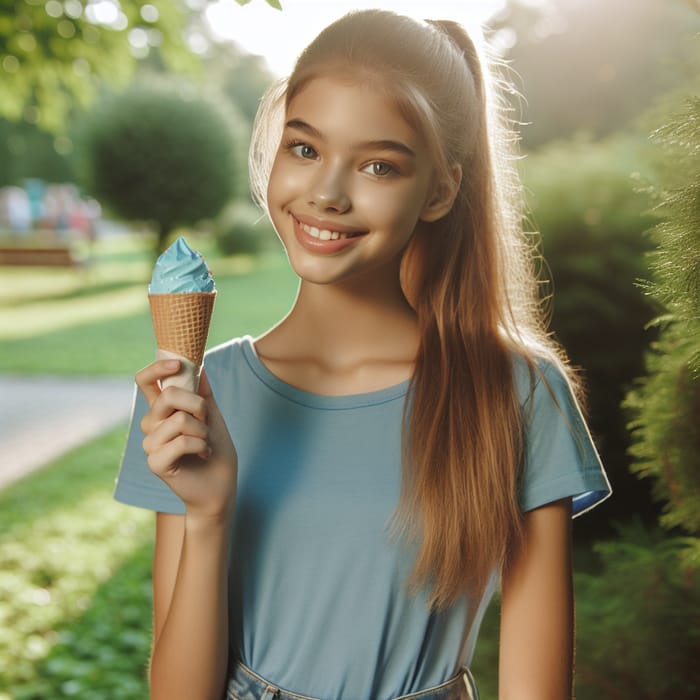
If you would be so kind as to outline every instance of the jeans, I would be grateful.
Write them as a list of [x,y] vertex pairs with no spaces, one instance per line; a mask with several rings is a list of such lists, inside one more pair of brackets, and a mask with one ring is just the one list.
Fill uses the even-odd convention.
[[[239,662],[234,667],[229,680],[226,697],[230,700],[320,700],[314,698],[278,688]],[[479,700],[479,695],[473,678],[469,670],[465,668],[446,682],[424,690],[397,697],[391,700]]]

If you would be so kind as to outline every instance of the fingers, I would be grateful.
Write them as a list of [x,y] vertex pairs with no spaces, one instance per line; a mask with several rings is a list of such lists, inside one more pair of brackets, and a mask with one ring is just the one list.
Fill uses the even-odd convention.
[[162,476],[165,472],[177,470],[178,462],[184,457],[196,455],[203,459],[207,459],[211,454],[211,449],[209,443],[209,429],[207,425],[184,411],[176,411],[165,420],[157,423],[151,432],[147,432],[142,444],[150,469]]
[[206,459],[210,455],[207,400],[203,397],[182,388],[171,386],[161,390],[158,383],[178,370],[180,363],[176,361],[155,361],[135,375],[137,384],[150,404],[150,409],[144,416],[141,422],[141,428],[145,436],[142,444],[152,470],[159,472],[175,468],[178,460],[187,455],[197,455]]
[[209,438],[209,429],[206,424],[196,419],[188,413],[182,411],[178,411],[170,415],[167,419],[156,424],[153,429],[147,433],[143,441],[143,448],[147,455],[151,454],[162,448],[167,443],[174,441],[180,436],[191,437],[202,441],[204,445],[204,450],[199,450],[206,452]]
[[185,435],[179,435],[174,439],[166,443],[157,450],[148,455],[147,461],[150,469],[155,473],[162,476],[168,472],[173,472],[177,471],[180,461],[184,458],[190,456],[197,456],[206,458],[209,454],[209,449],[205,440],[196,437]]
[[150,405],[161,392],[158,382],[177,373],[180,368],[180,362],[177,360],[160,360],[152,363],[140,370],[135,376],[136,383]]
[[183,411],[190,414],[200,421],[206,422],[207,416],[207,404],[204,398],[185,389],[172,386],[164,389],[158,395],[151,405],[150,413],[154,422],[159,422],[165,419],[176,411]]
[[[206,399],[188,390],[173,386],[167,387],[161,390],[156,384],[147,383],[151,375],[146,375],[146,380],[139,374],[137,383],[149,402],[151,408],[145,415],[141,422],[142,432],[147,433],[152,431],[156,425],[178,411],[187,412],[202,422],[206,422],[208,412]],[[149,370],[150,366],[141,371]]]

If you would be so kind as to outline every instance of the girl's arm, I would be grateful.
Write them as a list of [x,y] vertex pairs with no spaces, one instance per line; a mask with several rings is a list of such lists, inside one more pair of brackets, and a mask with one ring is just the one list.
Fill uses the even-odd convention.
[[224,696],[228,656],[228,627],[227,582],[230,529],[234,503],[237,467],[235,451],[204,374],[198,395],[175,387],[160,391],[157,381],[172,373],[165,363],[156,362],[137,374],[137,383],[149,402],[150,409],[141,423],[145,438],[143,443],[150,469],[167,483],[186,505],[186,515],[157,514],[153,577],[154,609],[154,639],[150,670],[151,700],[219,700]]
[[150,668],[151,700],[220,700],[224,695],[228,656],[227,570],[229,523],[158,513],[157,517],[153,577],[154,617],[154,641]]
[[499,674],[499,700],[571,700],[572,693],[574,630],[572,565],[571,556],[571,499],[567,498],[536,509],[525,514],[525,533],[524,546],[503,572],[502,583]]

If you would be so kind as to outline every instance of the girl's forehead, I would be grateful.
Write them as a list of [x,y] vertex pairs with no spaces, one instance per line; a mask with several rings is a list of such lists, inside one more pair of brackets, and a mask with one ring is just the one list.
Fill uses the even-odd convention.
[[387,129],[397,129],[414,139],[420,139],[419,129],[405,107],[400,90],[391,87],[386,81],[366,71],[358,72],[322,73],[311,76],[295,86],[288,102],[286,112],[286,121],[297,119],[302,112],[310,118],[318,117],[325,120],[337,118],[339,123],[354,124],[358,126],[374,127],[378,130]]
[[340,86],[355,86],[364,87],[386,95],[388,98],[398,94],[397,82],[386,73],[363,66],[344,63],[333,63],[310,69],[300,75],[291,77],[289,87],[289,94],[292,98],[312,83],[320,80],[327,81]]

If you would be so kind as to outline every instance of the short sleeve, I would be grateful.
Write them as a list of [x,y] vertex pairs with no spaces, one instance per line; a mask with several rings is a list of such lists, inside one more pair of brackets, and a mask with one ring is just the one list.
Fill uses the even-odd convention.
[[147,410],[147,401],[137,389],[134,396],[132,415],[125,450],[123,455],[114,493],[114,498],[122,503],[164,513],[185,514],[185,508],[183,503],[162,480],[149,470],[142,444],[143,434],[140,428],[141,421]]
[[541,364],[541,371],[528,378],[523,407],[524,429],[524,454],[519,493],[520,507],[525,512],[566,497],[572,497],[573,516],[581,514],[597,505],[611,494],[611,488],[586,424],[566,378],[552,363]]

